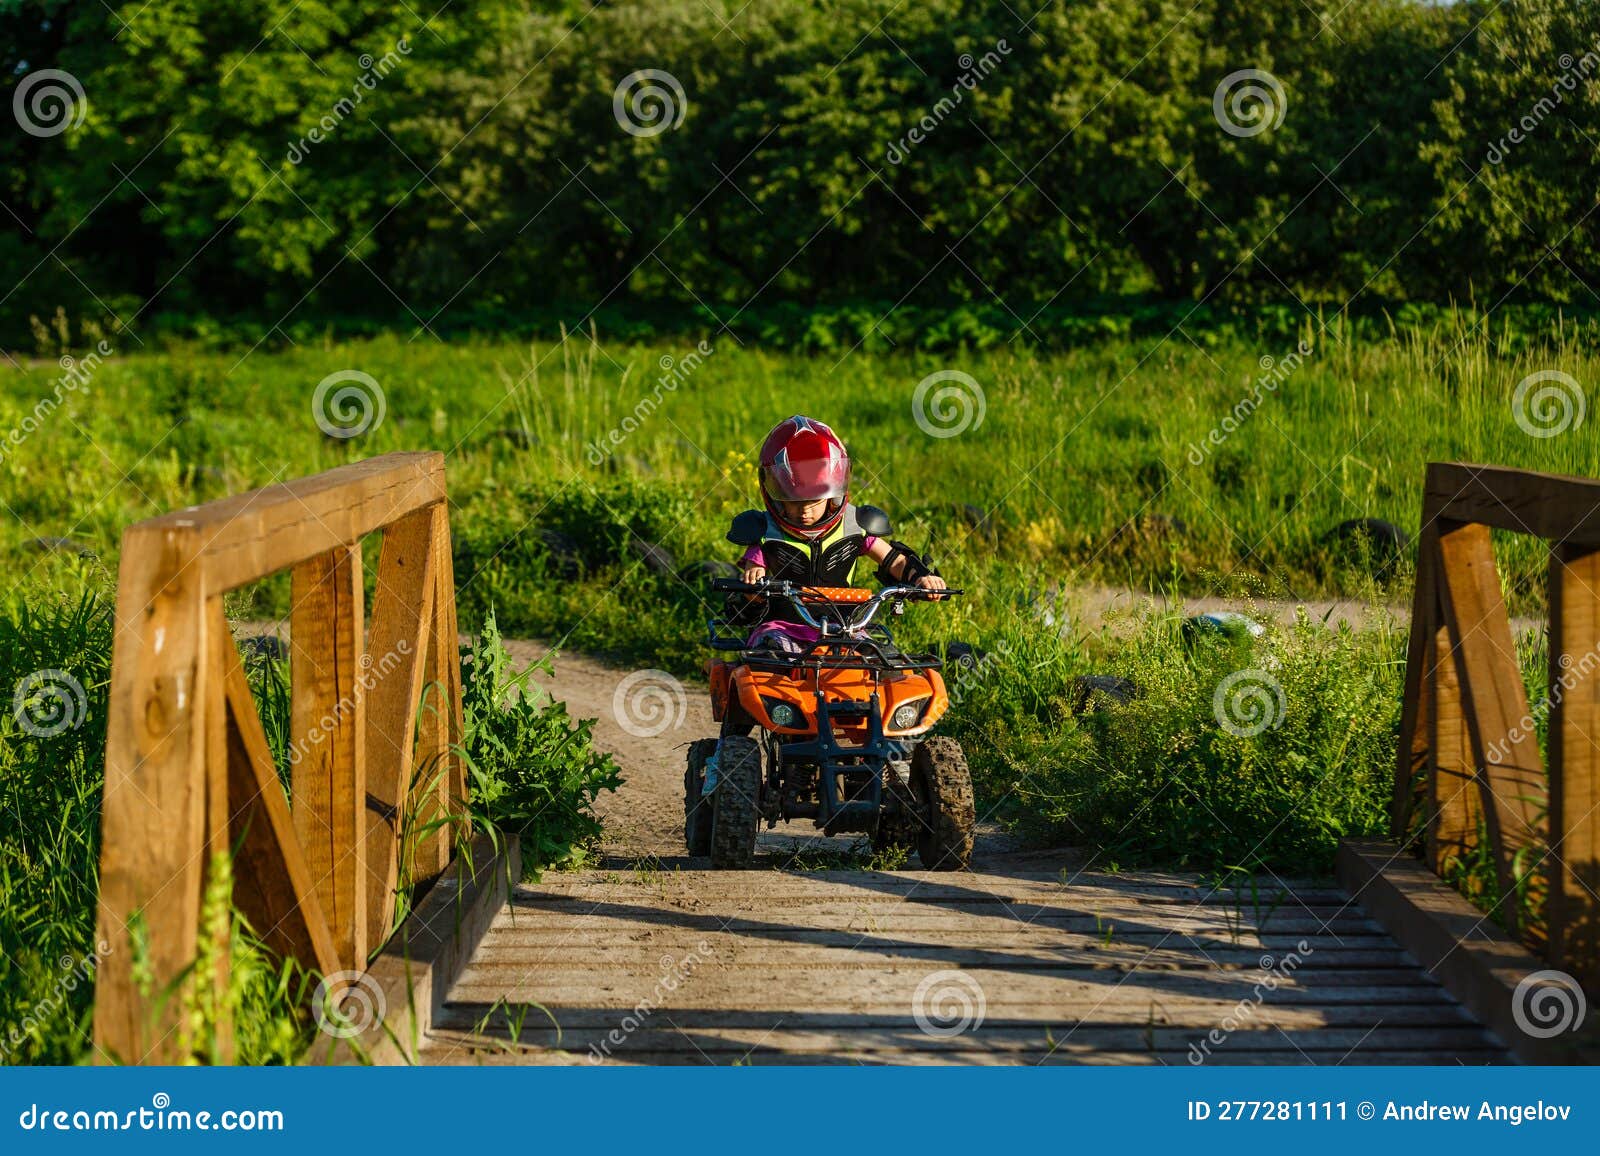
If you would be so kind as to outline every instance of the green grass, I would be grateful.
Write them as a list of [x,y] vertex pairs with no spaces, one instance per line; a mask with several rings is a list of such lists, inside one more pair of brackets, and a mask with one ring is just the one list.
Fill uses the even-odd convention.
[[[100,822],[112,633],[111,606],[93,591],[0,605],[0,685],[7,697],[0,728],[0,1063],[66,1064],[91,1061],[94,972],[103,957],[95,942]],[[571,721],[562,704],[511,693],[527,678],[511,667],[490,619],[464,668],[466,735],[462,746],[473,776],[474,807],[471,822],[456,833],[460,845],[478,828],[522,834],[524,861],[530,871],[582,857],[600,833],[590,808],[598,792],[617,786],[617,767],[592,749],[589,724]],[[178,999],[178,1048],[198,1063],[218,1058],[223,1024],[230,1024],[238,1063],[296,1063],[316,1037],[306,1004],[321,977],[269,954],[231,901],[231,863],[222,855],[211,862],[200,923],[216,932],[230,925],[228,982],[220,992],[205,984],[161,987],[149,976],[137,916],[133,924],[131,969],[147,1009]],[[248,663],[255,700],[285,782],[288,774],[289,699],[285,663]],[[204,946],[190,969],[195,975],[213,975],[216,961]],[[408,885],[397,898],[397,918],[404,918],[412,896]],[[407,818],[408,846],[428,829]],[[424,765],[416,773],[424,778],[436,772]]]
[[[1366,590],[1323,540],[1344,519],[1374,515],[1416,529],[1423,463],[1434,458],[1485,461],[1587,475],[1600,474],[1600,443],[1581,429],[1543,440],[1523,434],[1512,417],[1511,393],[1528,373],[1555,368],[1592,382],[1598,359],[1555,332],[1502,357],[1494,336],[1443,327],[1382,339],[1306,333],[1315,351],[1197,466],[1190,459],[1254,387],[1264,356],[1281,362],[1293,350],[1228,340],[1204,349],[1184,339],[1112,342],[1055,355],[1006,350],[934,357],[856,353],[839,360],[757,352],[724,341],[603,461],[587,450],[655,391],[663,356],[682,362],[692,345],[520,346],[482,341],[450,345],[390,338],[269,353],[123,352],[106,359],[90,384],[6,453],[0,547],[11,559],[7,584],[110,579],[121,529],[134,519],[392,449],[442,448],[448,456],[463,599],[478,614],[493,602],[507,632],[569,633],[584,646],[693,665],[692,636],[647,621],[659,595],[626,549],[628,529],[670,548],[682,563],[727,555],[726,520],[754,498],[748,455],[774,420],[799,409],[830,421],[848,438],[857,464],[856,499],[885,506],[913,544],[933,543],[945,567],[969,579],[1021,572],[1037,585],[1090,581],[1238,594],[1303,596]],[[371,375],[383,389],[387,414],[370,432],[345,442],[324,437],[312,416],[312,391],[327,374],[351,368]],[[985,393],[984,422],[955,438],[926,437],[912,421],[912,391],[927,374],[947,368],[971,374]],[[53,360],[20,371],[0,368],[0,429],[19,428],[60,372]],[[1507,541],[1503,563],[1518,606],[1537,607],[1543,563],[1534,542]],[[538,535],[556,529],[577,539],[584,580],[564,583]],[[1117,533],[1151,514],[1182,520],[1178,535]],[[27,545],[41,537],[67,537],[97,552],[97,560]],[[975,533],[959,514],[960,503],[988,512],[993,539]],[[282,594],[265,591],[255,609],[281,608]]]

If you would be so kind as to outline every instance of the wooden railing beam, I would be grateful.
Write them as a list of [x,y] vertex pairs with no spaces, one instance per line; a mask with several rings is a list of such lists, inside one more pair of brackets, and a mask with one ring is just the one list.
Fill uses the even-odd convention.
[[1432,463],[1428,466],[1423,506],[1438,518],[1460,523],[1475,523],[1503,530],[1533,535],[1557,543],[1600,546],[1600,480],[1567,476],[1495,466],[1458,463]]

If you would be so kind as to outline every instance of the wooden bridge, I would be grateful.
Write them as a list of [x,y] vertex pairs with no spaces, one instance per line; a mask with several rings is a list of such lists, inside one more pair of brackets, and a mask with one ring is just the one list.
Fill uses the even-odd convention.
[[[1467,1063],[1592,1061],[1593,1019],[1548,1033],[1529,999],[1595,989],[1600,706],[1600,483],[1472,466],[1430,466],[1395,797],[1396,836],[1426,849],[1421,861],[1388,840],[1345,844],[1338,879],[1205,881],[1192,875],[1096,871],[1067,854],[1022,853],[985,838],[970,873],[801,869],[813,855],[784,830],[762,836],[765,869],[716,873],[674,851],[670,798],[681,782],[681,743],[711,725],[706,718],[643,748],[618,729],[604,702],[568,697],[622,760],[629,784],[612,804],[613,860],[598,870],[521,883],[517,843],[467,831],[461,759],[461,691],[442,455],[394,454],[142,523],[126,532],[121,560],[103,834],[96,1040],[103,1054],[125,1062],[173,1062],[186,1054],[179,999],[151,995],[225,983],[226,937],[226,921],[201,922],[207,862],[234,848],[234,901],[270,948],[331,979],[358,1017],[334,1025],[317,1058],[435,1063]],[[225,591],[291,569],[292,782],[285,798],[222,609]],[[1487,534],[1492,525],[1551,539],[1551,765],[1542,768]],[[1481,830],[1505,894],[1530,894],[1546,916],[1509,936],[1437,878],[1477,850]],[[369,622],[363,600],[361,539],[384,533]],[[402,893],[414,900],[396,927]]]

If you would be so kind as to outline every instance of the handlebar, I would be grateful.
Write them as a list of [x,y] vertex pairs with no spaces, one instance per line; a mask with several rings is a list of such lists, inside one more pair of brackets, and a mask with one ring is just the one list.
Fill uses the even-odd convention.
[[821,621],[806,608],[806,603],[861,607],[848,621],[836,623],[845,633],[856,634],[864,632],[885,602],[904,600],[935,601],[949,595],[963,595],[964,590],[957,588],[927,589],[912,585],[886,586],[870,596],[864,588],[807,585],[784,580],[763,580],[754,584],[737,579],[712,579],[711,588],[716,591],[757,596],[788,598],[803,621],[827,636],[833,624]]

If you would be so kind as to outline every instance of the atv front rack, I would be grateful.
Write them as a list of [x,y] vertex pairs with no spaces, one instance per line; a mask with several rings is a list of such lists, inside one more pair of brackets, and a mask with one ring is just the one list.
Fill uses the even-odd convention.
[[[886,737],[877,693],[863,702],[829,702],[820,690],[816,696],[816,738],[781,742],[785,761],[815,764],[824,801],[821,810],[828,817],[825,829],[829,834],[853,830],[872,830],[882,807],[884,765],[889,759],[906,756],[906,744]],[[866,720],[866,741],[858,746],[840,744],[834,735],[834,721]],[[861,789],[848,798],[841,797],[839,777],[859,772],[868,767]]]

